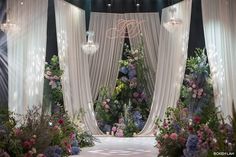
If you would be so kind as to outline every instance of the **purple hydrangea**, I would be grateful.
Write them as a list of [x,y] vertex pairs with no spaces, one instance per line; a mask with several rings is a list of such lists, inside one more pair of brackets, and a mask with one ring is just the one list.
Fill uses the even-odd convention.
[[136,70],[134,69],[132,70],[130,70],[128,74],[129,78],[129,79],[133,79],[136,75]]

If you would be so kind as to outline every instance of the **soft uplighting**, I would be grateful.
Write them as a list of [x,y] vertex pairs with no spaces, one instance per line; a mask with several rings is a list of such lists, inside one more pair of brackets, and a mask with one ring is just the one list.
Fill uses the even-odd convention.
[[169,10],[170,18],[167,22],[164,23],[164,27],[167,31],[172,32],[179,28],[182,24],[183,23],[181,19],[176,17],[176,11],[177,11],[176,7],[172,6]]
[[96,43],[94,43],[94,32],[87,32],[88,38],[87,42],[86,43],[82,45],[82,49],[84,53],[88,54],[92,54],[96,53],[97,49],[98,51],[99,45]]

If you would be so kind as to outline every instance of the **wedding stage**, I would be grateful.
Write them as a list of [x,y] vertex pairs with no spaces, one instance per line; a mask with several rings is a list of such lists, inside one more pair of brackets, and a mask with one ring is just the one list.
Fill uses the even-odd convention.
[[[122,10],[127,7],[114,8],[120,0],[84,0],[84,8],[80,8],[74,0],[0,0],[0,7],[0,152],[0,157],[62,157],[66,156],[97,157],[154,157],[158,156],[179,157],[206,157],[218,155],[234,156],[236,152],[236,53],[236,0],[231,0],[156,0],[144,0],[125,0],[129,6],[134,5],[135,10]],[[193,27],[195,14],[199,22],[197,26]],[[203,42],[201,46],[191,46],[199,40]],[[159,9],[152,11],[153,3],[158,4]],[[149,7],[148,12],[142,7]],[[98,5],[98,10],[93,8]],[[52,45],[53,50],[49,49]]]
[[86,148],[83,149],[78,157],[152,157],[157,156],[157,151],[155,146],[154,148],[155,142],[155,137],[140,137],[126,138],[106,137],[95,137],[99,140],[98,141],[94,147]]

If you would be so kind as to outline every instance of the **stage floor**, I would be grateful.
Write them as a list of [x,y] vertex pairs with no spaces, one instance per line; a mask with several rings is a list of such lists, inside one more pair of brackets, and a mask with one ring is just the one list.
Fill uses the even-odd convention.
[[[156,157],[157,155],[157,149],[158,148],[154,147],[155,143],[155,137],[137,137],[129,138],[109,137],[97,137],[97,139],[101,142],[96,142],[96,146],[88,148],[83,148],[79,156],[78,157],[128,157]],[[75,157],[77,156],[72,156]]]

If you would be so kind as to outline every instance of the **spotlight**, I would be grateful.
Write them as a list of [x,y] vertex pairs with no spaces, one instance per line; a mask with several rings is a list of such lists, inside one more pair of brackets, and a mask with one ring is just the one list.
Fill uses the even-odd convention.
[[135,0],[136,7],[140,7],[140,0]]
[[21,0],[20,3],[20,5],[23,5],[24,4],[23,0]]
[[111,7],[111,3],[108,3],[107,6],[110,7]]

